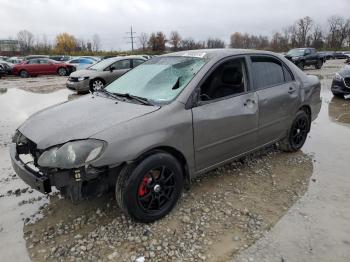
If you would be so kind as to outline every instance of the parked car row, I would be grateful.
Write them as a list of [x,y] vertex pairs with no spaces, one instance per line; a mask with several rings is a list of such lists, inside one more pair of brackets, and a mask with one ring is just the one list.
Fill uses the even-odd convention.
[[77,91],[79,93],[91,91],[98,90],[106,86],[131,69],[145,62],[147,60],[142,56],[127,56],[125,57],[119,57],[109,58],[101,61],[91,66],[84,70],[79,70],[71,74],[67,81],[67,88]]

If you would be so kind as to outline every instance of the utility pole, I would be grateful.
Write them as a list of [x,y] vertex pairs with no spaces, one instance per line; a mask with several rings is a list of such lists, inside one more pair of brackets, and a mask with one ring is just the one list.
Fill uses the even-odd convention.
[[131,25],[130,32],[127,32],[125,33],[131,35],[126,38],[130,39],[131,40],[127,43],[131,43],[131,47],[132,51],[134,51],[135,37],[136,39],[135,34],[137,33],[133,31],[132,27]]

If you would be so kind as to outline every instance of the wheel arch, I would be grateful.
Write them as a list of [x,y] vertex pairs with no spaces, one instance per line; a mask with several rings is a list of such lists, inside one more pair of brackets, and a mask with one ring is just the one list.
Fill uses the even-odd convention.
[[139,162],[146,158],[146,157],[155,153],[164,152],[162,153],[167,153],[171,155],[177,159],[181,165],[182,170],[183,172],[184,180],[184,184],[186,188],[189,188],[191,181],[191,177],[189,169],[188,163],[183,153],[181,152],[177,149],[173,147],[169,146],[160,146],[153,148],[146,151],[140,154],[133,162]]
[[309,130],[310,132],[310,128],[312,119],[312,114],[311,107],[308,105],[303,105],[297,110],[299,111],[303,111],[308,115],[309,119]]

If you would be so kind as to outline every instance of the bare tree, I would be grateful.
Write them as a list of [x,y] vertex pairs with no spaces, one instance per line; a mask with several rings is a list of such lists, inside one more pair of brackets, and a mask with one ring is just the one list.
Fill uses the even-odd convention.
[[209,48],[224,48],[225,46],[225,42],[218,38],[208,38],[206,42],[206,47]]
[[244,43],[243,42],[243,36],[240,32],[236,32],[232,34],[230,38],[230,47],[233,48],[243,48]]
[[25,54],[29,53],[33,46],[34,42],[34,35],[30,32],[26,30],[22,30],[18,32],[17,37],[18,40],[20,45],[20,48],[23,54]]
[[172,31],[170,35],[169,43],[171,44],[173,51],[179,50],[178,49],[180,45],[181,39],[181,37],[177,31]]
[[295,23],[296,28],[298,43],[299,47],[302,47],[307,46],[307,40],[310,32],[313,25],[313,20],[308,16],[305,17],[298,20],[297,19],[296,25]]
[[92,51],[97,52],[100,50],[101,41],[99,36],[98,34],[94,34],[92,40],[92,48],[91,46]]
[[164,33],[160,31],[156,33],[152,33],[149,39],[148,44],[150,48],[152,51],[161,52],[165,51],[165,45],[166,41],[167,41]]
[[138,40],[139,44],[143,51],[146,51],[149,38],[147,34],[145,33],[141,33],[138,38]]
[[350,32],[350,19],[346,20],[343,17],[339,16],[333,16],[328,19],[329,33],[327,38],[328,40],[329,47],[338,49],[342,47],[345,41],[349,36]]
[[322,29],[320,25],[315,25],[313,29],[312,35],[311,46],[317,49],[322,48],[324,45],[324,38]]

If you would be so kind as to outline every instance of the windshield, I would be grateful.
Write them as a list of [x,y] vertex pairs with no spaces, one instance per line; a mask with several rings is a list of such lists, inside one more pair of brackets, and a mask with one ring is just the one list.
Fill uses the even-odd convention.
[[194,76],[202,67],[206,61],[204,58],[176,56],[174,57],[160,57],[154,58],[138,66],[106,87],[107,91],[114,93],[120,93],[124,94],[127,93],[136,96],[146,98],[151,101],[158,103],[164,103],[169,102],[175,98],[186,86]]
[[112,58],[110,59],[106,59],[99,62],[89,67],[88,69],[102,71],[107,67],[111,65],[113,62],[117,61],[116,59]]
[[290,50],[287,54],[287,55],[294,56],[303,56],[305,51],[305,49],[294,49]]

